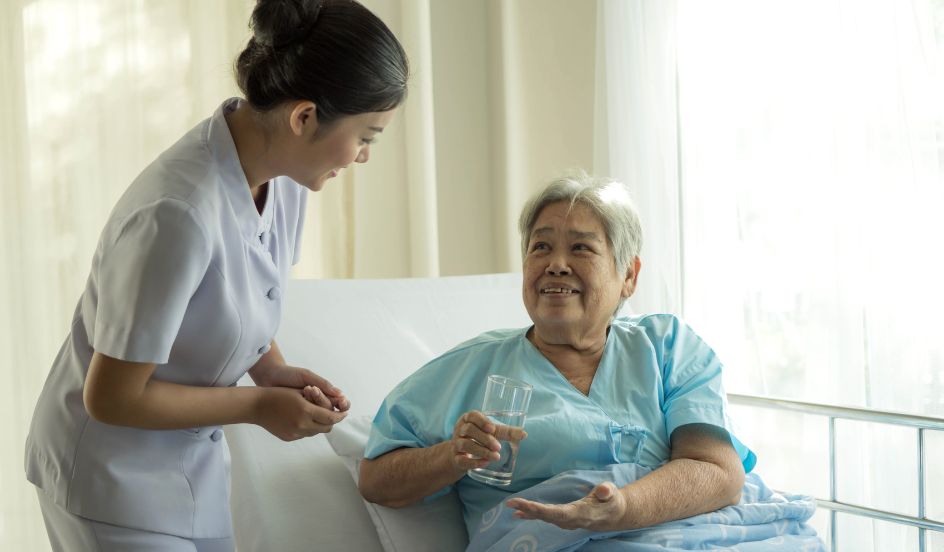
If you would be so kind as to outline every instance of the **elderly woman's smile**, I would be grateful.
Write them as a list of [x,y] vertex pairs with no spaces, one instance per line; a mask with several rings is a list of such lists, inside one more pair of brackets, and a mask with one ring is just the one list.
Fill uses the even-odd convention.
[[631,294],[635,281],[635,273],[631,268],[625,276],[620,274],[603,224],[591,209],[580,203],[571,206],[569,202],[555,202],[544,207],[535,220],[530,236],[524,261],[523,299],[527,310],[535,326],[535,335],[539,340],[581,348],[605,341],[606,329],[621,300]]
[[558,286],[556,287],[547,287],[541,290],[541,295],[562,296],[566,296],[578,294],[580,293],[579,290],[570,288],[565,286]]

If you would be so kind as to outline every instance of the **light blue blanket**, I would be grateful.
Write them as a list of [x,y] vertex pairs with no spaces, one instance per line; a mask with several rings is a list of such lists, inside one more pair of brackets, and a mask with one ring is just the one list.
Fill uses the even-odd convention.
[[[792,551],[825,552],[826,548],[807,521],[815,511],[815,502],[811,497],[775,493],[766,486],[759,477],[752,473],[747,475],[740,503],[717,511],[638,530],[600,533],[586,530],[565,530],[551,524],[535,520],[520,520],[512,517],[513,510],[501,504],[485,513],[478,531],[472,537],[467,552],[567,552],[576,550],[603,551],[661,552],[687,550],[722,549],[746,552],[753,551]],[[611,481],[622,487],[648,473],[650,469],[636,464],[614,464],[602,470],[579,470],[566,472],[513,496],[546,503],[564,503],[583,498],[598,482]]]

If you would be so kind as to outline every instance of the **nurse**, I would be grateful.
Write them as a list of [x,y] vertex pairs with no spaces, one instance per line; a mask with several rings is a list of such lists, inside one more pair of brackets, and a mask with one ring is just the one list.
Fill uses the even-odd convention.
[[[298,260],[307,191],[316,191],[352,164],[369,160],[371,144],[388,124],[407,93],[408,62],[401,45],[382,21],[353,0],[259,0],[252,15],[253,36],[236,61],[237,81],[246,99],[231,98],[161,155],[138,176],[118,202],[105,225],[67,337],[53,365],[37,404],[26,446],[26,476],[35,485],[54,551],[233,551],[229,503],[229,457],[221,425],[253,422],[285,441],[327,432],[345,417],[350,403],[341,391],[308,369],[288,365],[274,340],[290,266]],[[248,371],[256,387],[235,387],[237,380]]]
[[[619,183],[582,176],[557,180],[526,204],[519,223],[522,240],[524,305],[533,323],[531,327],[487,332],[430,362],[393,389],[375,417],[360,471],[359,488],[366,500],[393,507],[408,505],[457,487],[469,535],[477,535],[484,513],[503,501],[521,517],[543,520],[568,529],[580,527],[600,531],[637,529],[718,509],[738,502],[746,473],[754,466],[755,456],[731,434],[722,382],[722,364],[705,341],[676,317],[666,314],[615,317],[622,304],[634,293],[640,269],[641,224],[625,188]],[[620,488],[608,482],[591,489],[583,500],[561,506],[507,498],[567,470],[592,470],[619,463],[636,463],[654,469],[649,475]],[[533,390],[524,430],[496,426],[479,411],[488,374],[498,374],[533,384]],[[499,459],[499,429],[504,440],[522,440],[511,484],[500,489],[466,477],[466,471]]]

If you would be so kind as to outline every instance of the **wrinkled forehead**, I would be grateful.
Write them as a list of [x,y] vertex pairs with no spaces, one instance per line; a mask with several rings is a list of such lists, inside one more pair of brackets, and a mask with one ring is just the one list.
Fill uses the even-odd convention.
[[529,238],[532,239],[546,237],[563,230],[568,237],[582,240],[607,241],[606,228],[599,216],[589,207],[579,202],[555,202],[543,207],[535,219]]
[[[575,241],[586,241],[605,242],[605,237],[601,231],[587,230],[582,230],[574,228],[569,228],[565,233],[568,238]],[[531,234],[531,239],[544,239],[552,236],[558,234],[558,229],[546,226],[542,226],[535,229]]]

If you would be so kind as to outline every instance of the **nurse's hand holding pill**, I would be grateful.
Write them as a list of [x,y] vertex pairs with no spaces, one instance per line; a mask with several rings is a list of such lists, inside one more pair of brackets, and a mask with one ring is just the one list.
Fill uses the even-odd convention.
[[342,391],[324,378],[307,369],[291,366],[283,365],[269,371],[265,376],[259,375],[254,376],[257,382],[261,381],[266,387],[285,387],[302,390],[303,397],[311,403],[326,409],[342,412],[349,410],[351,404]]
[[314,385],[306,385],[302,390],[303,395],[309,402],[323,408],[340,412],[345,412],[349,410],[351,403],[343,394],[340,390],[332,386],[328,383],[325,387]]
[[333,426],[343,420],[348,412],[336,410],[323,395],[317,395],[321,398],[311,398],[313,388],[306,388],[300,391],[292,388],[270,388],[271,392],[266,396],[266,400],[260,403],[259,416],[257,424],[284,441],[291,441],[321,433],[330,432]]
[[350,407],[350,402],[344,395],[342,391],[323,378],[306,369],[289,366],[278,366],[269,370],[264,380],[260,378],[259,382],[272,390],[258,407],[259,417],[257,424],[282,440],[290,441],[331,431],[333,425],[337,424],[345,418]]

